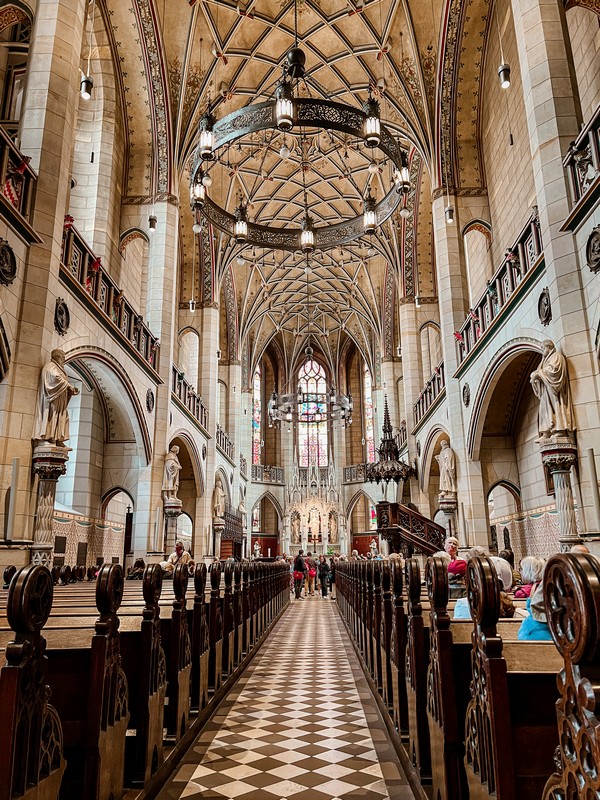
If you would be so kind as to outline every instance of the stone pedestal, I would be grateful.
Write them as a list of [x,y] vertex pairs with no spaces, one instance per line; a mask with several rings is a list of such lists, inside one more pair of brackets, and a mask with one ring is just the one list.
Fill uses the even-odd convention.
[[222,535],[224,531],[225,526],[225,522],[223,518],[219,517],[213,517],[213,525],[214,547],[213,556],[220,559],[221,547],[221,541]]
[[177,520],[182,512],[182,501],[177,498],[165,498],[163,501],[163,507],[165,519],[164,551],[167,556],[175,550],[175,543],[177,539]]
[[543,464],[549,471],[552,478],[555,491],[555,498],[559,521],[559,542],[561,552],[568,552],[573,545],[582,543],[581,535],[578,533],[574,506],[572,487],[570,477],[571,467],[577,462],[577,450],[572,438],[555,436],[540,443],[540,448]]
[[31,563],[51,567],[53,544],[53,517],[56,488],[59,477],[65,474],[70,448],[43,442],[34,447],[32,465],[34,473],[38,476],[38,484],[34,539],[31,552]]
[[446,517],[446,521],[445,525],[448,536],[454,536],[458,538],[457,513],[458,504],[456,494],[451,495],[445,494],[439,496],[439,507]]

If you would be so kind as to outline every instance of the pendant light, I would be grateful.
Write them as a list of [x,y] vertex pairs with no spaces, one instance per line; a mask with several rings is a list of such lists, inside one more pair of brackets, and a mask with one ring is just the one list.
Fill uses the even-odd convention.
[[369,188],[367,196],[364,201],[363,224],[364,233],[370,235],[374,233],[377,225],[377,221],[376,204],[374,199],[372,196]]
[[284,133],[288,132],[292,129],[294,120],[294,115],[293,96],[291,83],[287,79],[285,73],[283,78],[277,87],[275,95],[276,99],[275,111],[276,123],[277,128]]
[[363,110],[366,116],[364,133],[365,137],[365,144],[369,147],[373,148],[379,146],[381,129],[380,116],[380,107],[379,102],[372,97],[369,89],[369,96],[363,107]]
[[89,16],[89,33],[88,50],[87,69],[86,73],[82,75],[80,85],[80,97],[86,101],[91,99],[94,82],[91,73],[91,63],[92,39],[95,11],[95,0],[92,0]]
[[200,155],[203,160],[214,160],[214,155],[213,151],[214,145],[214,134],[213,127],[216,121],[210,110],[210,101],[206,112],[202,117],[199,124],[199,149]]
[[246,242],[248,233],[247,214],[246,207],[241,200],[235,211],[234,235],[236,243],[241,244]]

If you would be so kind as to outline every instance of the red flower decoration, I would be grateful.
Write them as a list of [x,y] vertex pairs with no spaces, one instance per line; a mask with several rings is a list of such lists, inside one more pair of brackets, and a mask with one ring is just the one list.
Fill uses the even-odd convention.
[[74,223],[74,217],[68,214],[64,216],[64,229],[67,230],[71,229]]

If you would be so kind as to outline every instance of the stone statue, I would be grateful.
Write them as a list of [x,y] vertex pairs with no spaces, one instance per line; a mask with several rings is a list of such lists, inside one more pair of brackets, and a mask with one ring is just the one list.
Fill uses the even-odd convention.
[[62,447],[69,438],[69,418],[67,407],[72,396],[79,394],[79,389],[71,385],[64,369],[65,353],[58,348],[51,351],[51,360],[43,367],[40,378],[37,412],[34,429],[33,439],[39,442],[46,442]]
[[301,544],[300,520],[300,516],[298,513],[294,513],[291,518],[291,544]]
[[328,530],[329,538],[329,542],[333,544],[338,542],[338,525],[337,516],[334,512],[330,512],[329,519],[329,532]]
[[163,495],[163,499],[177,499],[177,494],[179,487],[179,474],[182,468],[178,458],[179,448],[177,445],[173,445],[165,457],[162,489]]
[[253,547],[253,552],[255,560],[256,559],[260,558],[261,554],[261,549],[260,545],[258,541],[256,541]]
[[226,495],[222,483],[221,477],[218,474],[215,481],[215,485],[212,496],[213,518],[223,518],[225,511],[225,503]]
[[456,495],[456,468],[455,455],[447,440],[441,440],[441,452],[435,457],[439,465],[440,478],[439,483],[440,492],[439,494],[440,498],[452,497]]
[[539,400],[538,423],[539,441],[543,441],[556,433],[568,434],[574,432],[573,416],[567,362],[565,356],[557,351],[552,339],[543,341],[543,356],[540,365],[530,376],[530,380],[534,393]]
[[370,550],[371,556],[374,557],[377,555],[378,549],[378,544],[376,540],[372,539],[369,546]]
[[241,515],[242,521],[242,529],[245,531],[247,528],[247,513],[243,497],[242,497],[238,506],[238,511]]

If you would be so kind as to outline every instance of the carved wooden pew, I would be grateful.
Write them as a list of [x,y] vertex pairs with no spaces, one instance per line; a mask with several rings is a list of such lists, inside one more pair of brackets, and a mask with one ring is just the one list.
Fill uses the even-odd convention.
[[404,607],[403,590],[404,576],[400,560],[394,560],[391,567],[392,577],[392,623],[390,647],[390,663],[392,678],[392,694],[393,716],[395,727],[403,741],[407,741],[409,725],[407,692],[406,685],[406,654],[407,632],[407,618]]
[[542,800],[596,799],[600,794],[600,697],[598,689],[600,673],[600,563],[593,556],[585,554],[561,554],[552,557],[547,564],[544,580],[544,596],[547,616],[554,642],[564,661],[564,666],[558,676],[559,699],[555,710],[560,744],[555,757],[556,770],[549,778],[543,791]]
[[234,624],[234,615],[232,589],[234,570],[232,564],[226,563],[223,570],[224,580],[224,589],[222,601],[223,640],[222,649],[222,670],[224,677],[232,674],[234,665],[234,641],[235,637]]
[[0,670],[0,800],[56,800],[65,768],[62,727],[58,713],[48,701],[49,692],[46,680],[47,659],[44,654],[45,640],[41,633],[50,612],[53,593],[53,582],[49,571],[44,567],[31,565],[18,571],[14,570],[9,578],[9,588],[7,602],[7,618],[15,634],[6,649],[6,663]]
[[[544,785],[553,768],[553,755],[559,740],[556,729],[554,707],[558,696],[556,677],[563,663],[551,642],[503,642],[497,631],[500,608],[500,591],[493,563],[487,556],[469,560],[467,571],[468,593],[474,624],[473,638],[471,698],[467,708],[465,724],[465,767],[471,800],[536,800],[541,797]],[[567,793],[566,798],[584,796]]]
[[205,598],[207,571],[205,564],[197,564],[194,573],[194,586],[195,590],[192,615],[191,630],[192,663],[191,682],[191,709],[199,710],[207,706],[209,698],[208,689],[209,655],[209,636]]
[[211,588],[209,615],[209,661],[208,680],[209,690],[215,691],[220,688],[222,679],[222,666],[223,632],[220,594],[221,572],[221,566],[219,562],[215,562],[210,566],[209,573]]
[[381,613],[380,636],[380,662],[382,669],[381,681],[382,685],[382,694],[384,702],[389,711],[393,712],[393,695],[391,649],[392,629],[392,577],[390,561],[383,561],[381,567]]
[[235,564],[234,573],[234,582],[235,586],[234,599],[234,660],[236,668],[241,663],[243,655],[243,601],[242,578],[242,567],[239,562]]
[[189,633],[186,606],[186,596],[189,572],[186,565],[177,564],[173,574],[173,588],[175,597],[170,621],[161,620],[161,638],[165,648],[166,662],[168,703],[165,712],[165,725],[168,736],[174,737],[176,741],[184,734],[188,726],[190,705],[191,657],[191,645]]
[[129,717],[127,679],[121,666],[118,610],[123,592],[123,573],[120,565],[107,565],[101,567],[96,583],[96,603],[100,615],[95,624],[95,632],[90,641],[85,630],[63,631],[52,639],[61,638],[62,642],[52,642],[48,650],[48,682],[51,688],[53,701],[63,725],[67,769],[63,777],[61,792],[63,798],[77,797],[86,800],[104,800],[121,797],[124,780],[125,739]]
[[127,677],[130,690],[130,714],[129,729],[126,741],[126,769],[125,782],[128,786],[145,784],[155,772],[163,760],[163,728],[167,682],[165,653],[162,646],[159,602],[162,586],[162,571],[158,563],[145,567],[142,585],[144,605],[139,631],[121,631],[121,651],[123,668]]
[[408,711],[409,733],[408,747],[410,760],[416,770],[422,784],[431,783],[431,756],[426,708],[427,704],[427,677],[429,642],[429,631],[424,625],[421,600],[420,566],[416,558],[406,560],[406,570],[408,582],[408,619],[407,630],[406,687]]

